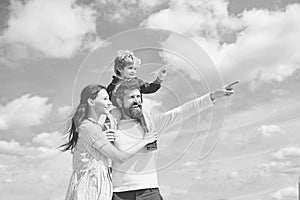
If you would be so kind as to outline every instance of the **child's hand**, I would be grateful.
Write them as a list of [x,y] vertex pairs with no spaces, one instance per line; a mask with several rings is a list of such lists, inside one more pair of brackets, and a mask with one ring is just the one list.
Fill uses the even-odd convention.
[[158,78],[162,81],[164,80],[167,74],[167,68],[165,67],[161,69],[158,74]]

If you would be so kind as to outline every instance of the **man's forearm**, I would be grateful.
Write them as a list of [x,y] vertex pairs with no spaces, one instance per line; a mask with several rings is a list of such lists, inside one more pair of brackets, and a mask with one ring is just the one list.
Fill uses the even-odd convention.
[[159,132],[164,130],[180,122],[180,121],[184,121],[196,114],[200,112],[213,105],[213,101],[211,97],[210,93],[207,94],[202,96],[188,102],[169,111],[165,113],[157,114],[159,115],[154,116],[154,122]]

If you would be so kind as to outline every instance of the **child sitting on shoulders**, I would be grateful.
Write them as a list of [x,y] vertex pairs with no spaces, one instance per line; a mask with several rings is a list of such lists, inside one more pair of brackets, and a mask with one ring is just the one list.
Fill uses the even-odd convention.
[[146,82],[140,79],[136,76],[136,70],[140,67],[141,61],[139,58],[134,55],[132,51],[128,50],[120,50],[118,51],[118,55],[116,58],[114,62],[114,70],[115,74],[113,77],[112,82],[108,85],[107,90],[108,93],[111,101],[112,101],[113,105],[117,106],[116,102],[115,91],[116,87],[123,81],[125,80],[134,78],[138,80],[140,85],[140,92],[143,94],[149,94],[154,93],[161,88],[161,84],[165,78],[167,72],[166,68],[163,68],[158,74],[157,78],[151,83]]
[[[155,92],[160,89],[162,83],[166,76],[167,72],[166,68],[162,68],[159,72],[156,79],[151,83],[146,82],[140,79],[136,76],[136,72],[137,68],[139,68],[141,64],[141,60],[132,53],[134,52],[127,50],[119,50],[116,58],[114,62],[114,70],[115,74],[113,77],[112,82],[108,85],[107,90],[110,99],[113,105],[117,107],[116,96],[115,92],[118,86],[124,81],[131,79],[137,79],[140,87],[141,94],[150,94]],[[111,109],[112,118],[110,119],[106,118],[105,122],[109,124],[117,124],[121,118],[121,112],[119,108]],[[149,132],[144,116],[141,116],[138,120],[145,132],[145,133]],[[147,149],[152,150],[157,150],[157,141],[152,143],[147,145]]]

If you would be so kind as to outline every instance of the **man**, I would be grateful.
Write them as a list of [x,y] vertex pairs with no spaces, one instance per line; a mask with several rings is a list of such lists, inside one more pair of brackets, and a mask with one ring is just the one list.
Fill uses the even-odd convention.
[[[154,114],[143,113],[142,106],[142,97],[139,88],[138,82],[134,80],[128,80],[120,84],[116,91],[116,99],[118,106],[121,110],[122,116],[118,124],[118,136],[114,143],[116,147],[123,151],[125,151],[133,146],[141,139],[145,136],[146,132],[161,134],[169,127],[179,122],[184,118],[188,118],[202,110],[212,106],[215,99],[225,96],[231,96],[234,92],[232,86],[238,82],[234,82],[221,89],[190,101],[182,105],[164,113]],[[146,148],[141,151],[125,162],[121,164],[117,163],[113,163],[112,170],[114,191],[113,200],[161,200],[162,198],[159,190],[157,172],[157,159],[155,151],[147,150]]]

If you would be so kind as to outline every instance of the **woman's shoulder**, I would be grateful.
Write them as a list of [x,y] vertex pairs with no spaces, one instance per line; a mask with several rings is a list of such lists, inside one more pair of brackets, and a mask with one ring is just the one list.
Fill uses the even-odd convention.
[[81,123],[79,127],[79,131],[81,132],[90,131],[95,131],[100,132],[98,131],[102,132],[102,128],[94,122],[91,121],[87,119],[84,119]]

